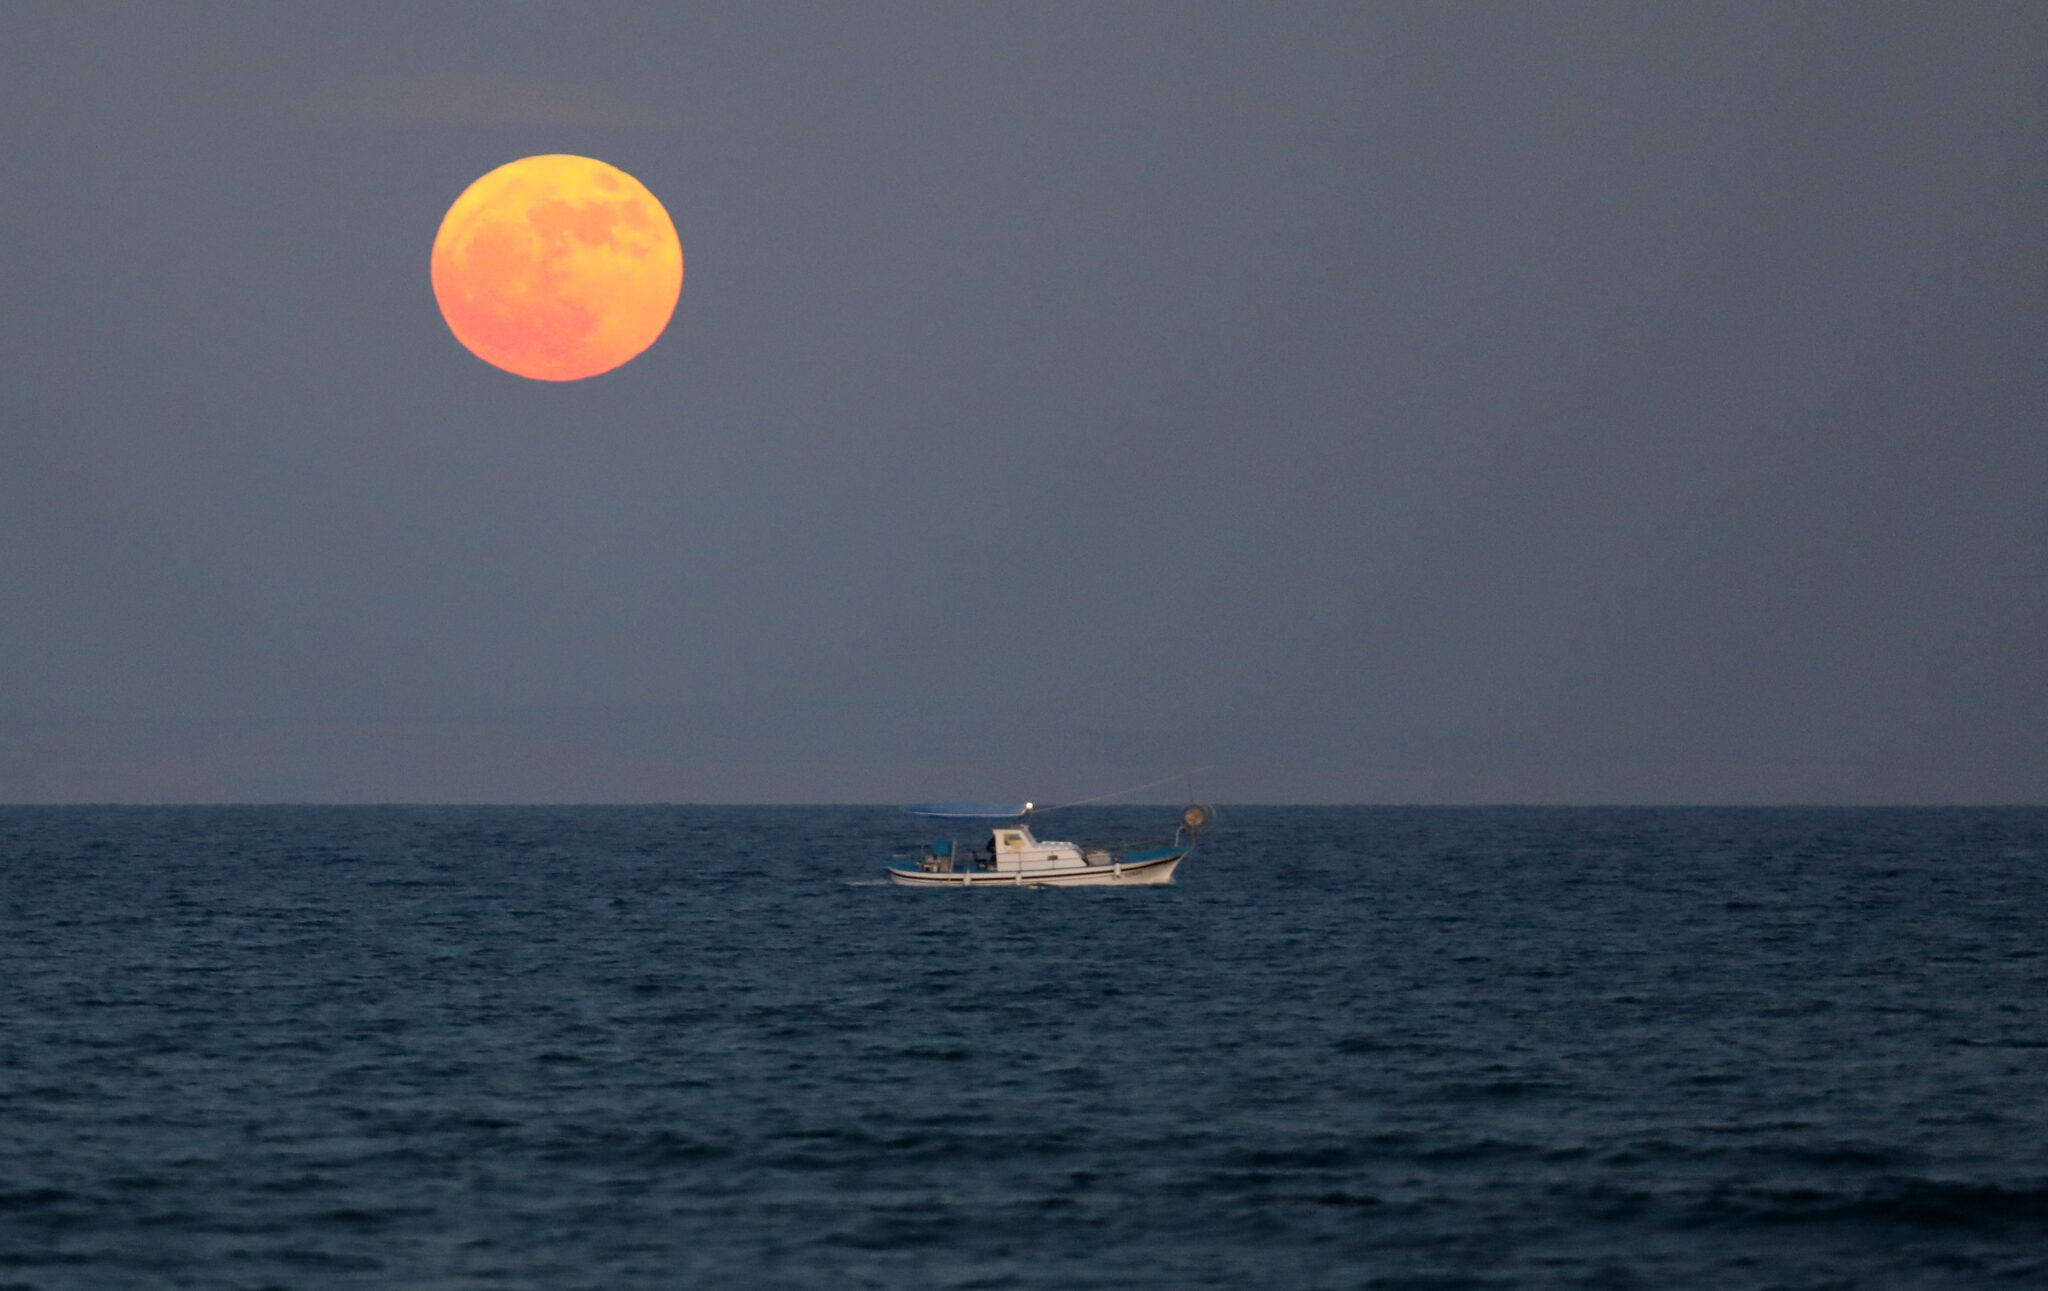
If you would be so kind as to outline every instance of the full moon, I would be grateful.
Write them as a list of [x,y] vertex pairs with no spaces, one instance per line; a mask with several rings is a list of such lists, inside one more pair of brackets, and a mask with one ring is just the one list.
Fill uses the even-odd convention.
[[678,298],[684,271],[680,242],[666,209],[638,180],[605,162],[559,153],[510,162],[477,179],[459,196],[443,218],[431,252],[431,279],[437,302],[455,337],[476,356],[506,371],[537,380],[568,381],[594,376],[622,365],[646,350],[664,331]]

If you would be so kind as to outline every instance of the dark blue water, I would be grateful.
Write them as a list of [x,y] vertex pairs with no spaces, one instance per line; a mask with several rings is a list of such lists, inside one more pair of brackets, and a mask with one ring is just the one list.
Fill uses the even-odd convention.
[[[0,1288],[1313,1287],[1897,1288],[2048,1285],[2048,810],[1793,811],[1237,809],[1168,889],[912,892],[876,883],[887,857],[920,839],[918,822],[884,809],[0,809]],[[1053,816],[1040,831],[1100,842],[1171,827],[1170,808]]]

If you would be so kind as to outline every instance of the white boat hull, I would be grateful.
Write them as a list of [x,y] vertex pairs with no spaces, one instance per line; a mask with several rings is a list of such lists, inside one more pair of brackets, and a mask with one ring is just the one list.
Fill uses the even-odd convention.
[[1169,884],[1175,869],[1189,852],[1184,850],[1171,855],[1138,861],[1035,869],[940,872],[891,867],[890,878],[899,885],[915,887],[1046,887]]

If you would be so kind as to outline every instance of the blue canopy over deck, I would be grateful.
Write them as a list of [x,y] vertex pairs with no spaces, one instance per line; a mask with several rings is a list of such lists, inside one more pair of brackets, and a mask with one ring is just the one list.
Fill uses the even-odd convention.
[[1018,804],[975,802],[917,804],[905,806],[903,810],[909,814],[932,819],[962,819],[1007,820],[1020,818],[1030,811],[1033,804],[1026,802]]

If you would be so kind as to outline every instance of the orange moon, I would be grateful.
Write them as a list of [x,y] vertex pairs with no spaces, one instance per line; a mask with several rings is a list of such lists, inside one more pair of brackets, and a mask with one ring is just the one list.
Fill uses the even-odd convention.
[[432,286],[441,312],[457,339],[476,356],[502,369],[532,379],[570,382],[622,366],[645,350],[663,333],[677,302],[685,268],[679,240],[666,209],[638,180],[605,162],[559,153],[525,158],[500,167],[479,178],[458,197],[441,222],[431,255]]

